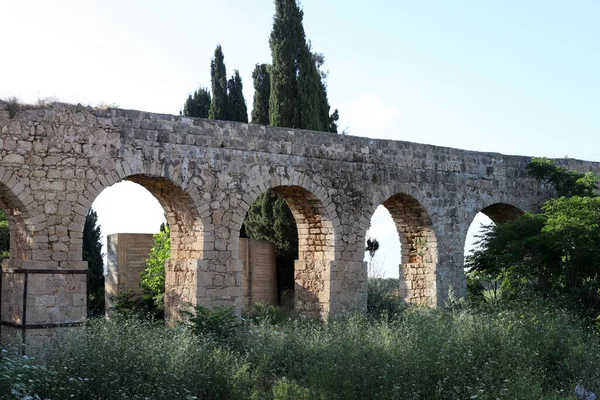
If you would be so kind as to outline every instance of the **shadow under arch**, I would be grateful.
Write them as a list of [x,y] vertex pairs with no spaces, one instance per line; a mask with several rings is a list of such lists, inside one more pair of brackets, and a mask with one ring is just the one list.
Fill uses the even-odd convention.
[[494,223],[499,224],[503,224],[510,221],[518,219],[524,212],[516,206],[510,204],[504,203],[495,203],[490,205],[483,208],[480,212],[484,214],[491,219]]
[[426,209],[417,199],[405,193],[397,193],[381,203],[389,212],[395,224],[401,244],[401,261],[399,277],[400,283],[400,298],[409,303],[428,305],[432,306],[437,304],[436,283],[436,274],[438,259],[437,237],[432,221]]
[[28,234],[28,225],[26,221],[29,217],[27,209],[19,197],[12,192],[7,185],[0,183],[0,208],[4,213],[8,222],[10,237],[9,251],[11,259],[28,260],[32,259],[33,239],[31,234]]
[[[292,213],[296,224],[298,235],[298,258],[294,263],[294,302],[297,310],[323,316],[330,311],[331,297],[335,295],[331,289],[332,265],[336,255],[336,241],[339,237],[335,230],[339,225],[335,212],[335,208],[325,194],[325,190],[319,187],[307,178],[303,178],[298,182],[286,182],[282,184],[278,182],[255,189],[245,197],[244,215],[261,194],[269,190],[275,193],[285,201]],[[234,226],[235,231],[239,232],[242,226],[244,218],[242,215],[239,223]]]

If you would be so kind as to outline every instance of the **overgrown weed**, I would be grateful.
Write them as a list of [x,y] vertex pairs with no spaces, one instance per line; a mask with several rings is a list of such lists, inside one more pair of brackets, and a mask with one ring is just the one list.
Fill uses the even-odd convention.
[[[174,329],[131,318],[92,321],[84,328],[71,331],[60,338],[37,360],[2,357],[0,368],[3,376],[18,376],[20,397],[37,394],[42,398],[135,399],[201,398],[298,399],[459,399],[570,399],[576,385],[581,384],[591,391],[600,392],[600,342],[597,334],[567,311],[548,302],[532,300],[524,304],[514,303],[492,307],[437,309],[409,307],[394,318],[375,319],[358,313],[320,324],[308,318],[291,318],[275,323],[267,319],[236,321],[235,332],[213,326],[207,333],[181,327]],[[217,318],[202,312],[200,318],[213,324],[231,326],[231,316]],[[227,338],[235,335],[235,346]],[[226,332],[221,337],[209,332]],[[4,393],[0,393],[1,398],[12,398]]]

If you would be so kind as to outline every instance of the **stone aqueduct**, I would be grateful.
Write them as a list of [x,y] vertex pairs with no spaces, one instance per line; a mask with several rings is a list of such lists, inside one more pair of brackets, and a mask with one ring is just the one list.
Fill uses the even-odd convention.
[[[475,152],[397,141],[382,140],[115,109],[102,109],[60,104],[44,108],[26,108],[11,116],[6,103],[0,103],[0,206],[8,215],[11,234],[11,258],[2,262],[1,323],[2,339],[43,337],[57,327],[74,325],[86,317],[86,262],[82,262],[82,235],[85,217],[96,197],[106,188],[122,180],[130,180],[147,188],[163,206],[172,231],[172,258],[167,266],[166,309],[170,319],[183,301],[208,306],[233,306],[240,313],[242,305],[241,264],[238,255],[240,228],[250,206],[260,194],[271,188],[286,200],[292,210],[298,226],[300,258],[295,262],[296,304],[299,309],[322,314],[366,307],[367,266],[363,263],[365,236],[373,213],[381,203],[391,212],[402,242],[401,289],[407,301],[435,305],[444,301],[452,289],[459,296],[465,293],[463,266],[464,242],[469,225],[480,210],[500,223],[524,211],[539,209],[549,190],[525,174],[529,158]],[[597,164],[571,160],[569,167],[581,170],[598,170]]]

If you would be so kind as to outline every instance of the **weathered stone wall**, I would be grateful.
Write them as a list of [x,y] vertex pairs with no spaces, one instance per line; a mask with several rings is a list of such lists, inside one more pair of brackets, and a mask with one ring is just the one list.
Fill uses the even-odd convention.
[[[366,307],[366,265],[362,262],[366,231],[375,208],[381,204],[391,207],[404,244],[403,264],[410,283],[405,285],[409,299],[435,305],[447,298],[449,289],[464,295],[463,251],[466,232],[476,213],[498,204],[513,206],[520,211],[537,210],[548,195],[548,189],[525,173],[529,158],[467,151],[399,141],[379,140],[323,133],[114,109],[105,110],[57,104],[45,109],[27,108],[10,117],[4,103],[0,105],[0,206],[8,212],[12,236],[11,259],[3,269],[25,261],[34,268],[77,274],[87,268],[81,260],[81,241],[85,216],[96,196],[105,188],[123,179],[131,180],[144,186],[163,204],[172,233],[173,258],[166,272],[176,284],[169,289],[173,308],[185,300],[209,306],[233,305],[238,311],[242,309],[242,263],[239,257],[239,232],[248,208],[260,194],[271,188],[287,200],[298,223],[300,246],[296,283],[301,306],[323,313]],[[35,295],[53,297],[56,305],[41,321],[76,322],[86,314],[73,312],[75,298],[48,286]],[[570,168],[599,171],[597,163],[568,161]],[[17,317],[2,314],[2,320],[19,325]],[[77,295],[85,294],[85,282],[77,282]],[[4,271],[12,282],[19,279]]]

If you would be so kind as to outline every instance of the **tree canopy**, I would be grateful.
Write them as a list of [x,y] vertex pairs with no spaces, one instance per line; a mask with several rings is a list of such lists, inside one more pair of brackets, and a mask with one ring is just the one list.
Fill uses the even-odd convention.
[[221,45],[218,45],[215,50],[214,57],[211,61],[210,70],[211,80],[212,100],[209,111],[209,118],[217,120],[227,120],[229,116],[228,93],[227,88],[228,80],[227,82],[226,68],[224,62],[224,56]]
[[545,295],[558,294],[569,294],[580,304],[600,306],[600,198],[595,194],[597,178],[593,174],[570,171],[545,158],[534,158],[527,168],[530,174],[544,181],[554,190],[556,197],[546,201],[540,213],[526,213],[518,219],[499,225],[487,226],[478,243],[480,247],[468,257],[467,265],[470,271],[481,277],[500,281],[503,289],[508,295],[526,286]]
[[255,91],[253,102],[253,108],[251,117],[251,121],[253,124],[270,125],[269,110],[270,86],[270,65],[266,64],[257,64],[253,72],[253,83]]
[[165,279],[165,265],[170,256],[170,230],[168,225],[162,224],[159,234],[154,235],[154,243],[152,248],[146,261],[146,267],[141,276],[142,280],[140,285],[144,290],[146,295],[152,299],[156,307],[162,309],[164,305]]
[[209,90],[205,88],[201,87],[192,94],[194,95],[189,95],[184,105],[183,111],[183,115],[185,116],[203,118],[208,118],[211,102],[211,96]]
[[248,123],[248,115],[247,108],[243,92],[243,83],[238,70],[234,70],[234,75],[228,80],[228,101],[229,115],[227,120]]
[[274,21],[269,43],[271,48],[272,60],[270,82],[270,94],[269,107],[270,123],[275,126],[336,132],[338,115],[337,110],[330,116],[330,108],[327,97],[326,87],[323,81],[325,74],[319,70],[325,60],[322,54],[312,53],[310,44],[307,42],[303,25],[303,13],[296,0],[276,0]]

